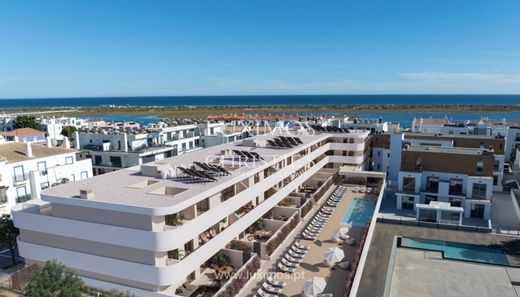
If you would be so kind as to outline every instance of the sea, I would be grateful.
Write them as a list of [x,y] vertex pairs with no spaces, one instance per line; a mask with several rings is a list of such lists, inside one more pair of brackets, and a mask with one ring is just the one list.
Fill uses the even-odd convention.
[[[64,107],[103,106],[113,105],[120,106],[167,106],[242,105],[340,105],[378,104],[445,105],[467,104],[472,105],[520,105],[520,95],[264,95],[260,96],[172,96],[150,97],[99,97],[65,98],[13,99],[0,99],[0,109],[18,107]],[[496,120],[520,121],[520,110],[515,111],[495,112],[416,112],[396,111],[388,112],[384,111],[353,113],[351,114],[364,118],[377,119],[381,118],[385,121],[400,122],[402,127],[409,127],[414,117],[447,117],[455,121],[466,120],[478,120],[484,118]],[[148,115],[144,116],[134,115],[111,115],[107,114],[88,117],[110,121],[127,121],[131,120],[146,124],[157,121],[158,117]],[[344,115],[349,113],[343,112],[327,112],[326,115]],[[306,114],[313,114],[324,113],[319,111],[307,111]]]

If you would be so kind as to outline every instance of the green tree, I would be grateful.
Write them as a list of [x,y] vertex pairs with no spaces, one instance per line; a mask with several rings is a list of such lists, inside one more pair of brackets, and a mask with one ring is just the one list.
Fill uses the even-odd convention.
[[20,115],[16,117],[14,128],[15,127],[16,129],[21,128],[26,128],[39,129],[39,125],[35,117],[33,116],[24,115]]
[[60,263],[54,260],[52,261],[47,261],[43,266],[39,266],[30,274],[25,288],[26,296],[29,297],[82,297],[81,290],[83,286],[83,281],[72,272],[68,270]]
[[13,266],[16,262],[16,256],[15,252],[16,248],[16,239],[19,234],[19,229],[15,227],[11,217],[9,214],[3,214],[0,218],[0,245],[1,245],[9,250],[11,255],[11,259]]
[[65,136],[69,138],[71,138],[73,135],[77,130],[77,128],[69,125],[70,126],[65,126],[62,128],[61,135]]
[[112,291],[109,296],[112,297],[136,297],[136,295],[132,293],[128,292],[124,292]]

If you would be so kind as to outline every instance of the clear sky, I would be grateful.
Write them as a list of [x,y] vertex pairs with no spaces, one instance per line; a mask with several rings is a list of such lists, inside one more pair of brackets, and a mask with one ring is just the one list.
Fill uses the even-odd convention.
[[217,0],[199,1],[195,0],[141,1],[80,0],[46,1],[0,0],[0,98],[20,98],[90,96],[271,94],[370,94],[393,93],[520,93],[520,0],[345,0]]

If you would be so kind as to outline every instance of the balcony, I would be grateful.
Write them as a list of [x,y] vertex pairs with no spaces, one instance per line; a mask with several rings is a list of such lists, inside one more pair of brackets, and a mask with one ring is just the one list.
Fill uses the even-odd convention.
[[32,199],[32,195],[31,194],[27,194],[25,195],[19,196],[16,198],[16,202],[18,203],[22,203]]

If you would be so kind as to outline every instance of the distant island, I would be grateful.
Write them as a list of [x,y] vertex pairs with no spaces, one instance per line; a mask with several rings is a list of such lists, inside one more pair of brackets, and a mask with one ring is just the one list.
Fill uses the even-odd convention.
[[495,105],[485,104],[385,104],[355,104],[351,105],[205,105],[191,106],[187,105],[179,106],[124,106],[114,105],[98,106],[94,107],[90,106],[69,108],[63,107],[23,107],[1,108],[0,112],[5,114],[28,113],[44,113],[50,116],[54,115],[71,116],[92,116],[104,114],[121,115],[153,115],[159,117],[186,118],[206,118],[208,115],[217,114],[250,113],[286,113],[319,114],[336,113],[354,114],[368,112],[508,112],[520,110],[520,105],[509,105],[497,104]]

